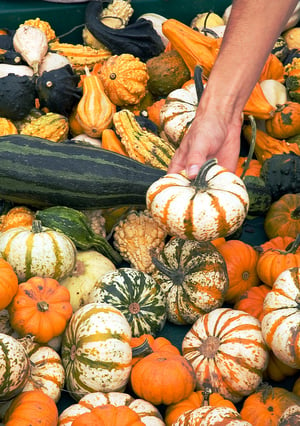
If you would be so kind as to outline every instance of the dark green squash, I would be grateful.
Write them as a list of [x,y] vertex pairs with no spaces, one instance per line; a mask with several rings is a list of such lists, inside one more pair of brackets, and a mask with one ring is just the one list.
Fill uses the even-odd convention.
[[85,25],[92,35],[109,49],[113,54],[118,55],[123,53],[127,53],[131,54],[145,62],[152,57],[159,55],[164,49],[163,41],[155,30],[151,21],[142,18],[132,23],[129,23],[126,27],[118,29],[108,27],[99,20],[99,17],[103,9],[103,4],[109,2],[100,0],[94,1],[96,0],[88,2],[85,13]]
[[288,154],[277,154],[268,159],[263,163],[261,171],[261,176],[264,180],[267,187],[270,191],[273,201],[278,200],[283,195],[287,193],[300,193],[300,156],[294,153],[290,153]]
[[88,219],[84,213],[72,208],[64,206],[54,206],[36,212],[36,219],[40,220],[43,226],[62,232],[72,240],[76,247],[82,250],[87,250],[93,248],[111,260],[114,264],[121,264],[122,259],[118,252],[116,252],[107,240],[103,237],[95,233],[89,224]]
[[129,205],[136,205],[145,206],[146,200],[146,192],[151,184],[166,173],[161,170],[141,163],[123,155],[104,149],[80,145],[70,141],[55,143],[42,138],[20,135],[0,136],[0,198],[22,204],[30,205],[36,207],[48,207],[58,205],[62,205],[79,209],[114,207]]
[[265,214],[269,209],[272,203],[272,199],[270,191],[265,182],[261,177],[247,175],[242,179],[245,185],[249,196],[249,203],[248,216],[261,216]]
[[80,99],[82,95],[82,89],[77,86],[80,79],[79,75],[74,73],[70,65],[67,65],[58,69],[43,72],[42,75],[37,78],[36,83],[36,88],[41,108],[47,107],[52,112],[68,116],[70,115],[74,107]]

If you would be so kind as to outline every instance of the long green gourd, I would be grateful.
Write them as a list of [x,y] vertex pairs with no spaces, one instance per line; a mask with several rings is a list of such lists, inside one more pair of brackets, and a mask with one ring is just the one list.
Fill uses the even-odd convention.
[[156,180],[166,173],[161,170],[141,163],[122,155],[104,149],[81,145],[68,141],[57,143],[41,138],[23,135],[10,135],[0,137],[0,199],[21,203],[34,207],[49,207],[55,205],[62,205],[79,209],[85,209],[115,207],[126,205],[136,205],[145,206],[145,196],[148,188]]

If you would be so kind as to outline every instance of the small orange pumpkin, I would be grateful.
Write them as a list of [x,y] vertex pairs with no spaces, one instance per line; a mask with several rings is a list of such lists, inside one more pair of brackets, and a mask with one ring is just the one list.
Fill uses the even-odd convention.
[[33,390],[20,393],[18,396],[13,399],[5,414],[4,421],[6,426],[26,425],[37,426],[42,424],[45,426],[57,426],[58,422],[58,409],[53,399],[40,390]]
[[280,417],[288,406],[300,404],[300,398],[292,392],[289,391],[281,387],[274,387],[266,385],[247,397],[244,401],[242,408],[240,412],[242,419],[248,421],[253,426],[267,425],[272,426],[277,426]]
[[141,420],[138,414],[130,408],[126,406],[117,406],[110,404],[94,407],[90,412],[87,412],[80,415],[72,422],[72,426],[135,426],[142,426],[145,424]]
[[284,194],[281,198],[274,202],[272,204],[266,215],[264,222],[264,229],[269,239],[279,236],[289,236],[295,239],[300,232],[300,193],[291,194],[287,193],[289,194]]
[[257,264],[257,273],[261,281],[265,284],[271,287],[277,278],[280,274],[282,272],[292,267],[300,267],[300,233],[295,240],[283,250],[274,248],[269,249],[260,254]]
[[133,365],[145,356],[152,352],[165,351],[176,354],[180,355],[180,351],[176,346],[171,343],[171,341],[166,338],[161,336],[156,338],[149,334],[144,334],[138,337],[132,337],[131,341],[131,345],[133,354],[132,363]]
[[68,289],[60,284],[57,280],[51,278],[33,277],[27,281],[19,284],[18,290],[12,302],[8,307],[10,321],[12,326],[21,336],[32,335],[38,343],[47,343],[54,337],[59,336],[65,329],[68,321],[71,317],[73,311],[70,302],[70,294]]
[[4,215],[0,217],[0,232],[3,232],[11,228],[22,226],[31,227],[34,219],[35,218],[35,214],[32,210],[27,207],[23,206],[17,206],[12,208]]
[[235,303],[234,305],[234,309],[245,311],[261,321],[263,316],[263,304],[266,294],[271,290],[269,286],[265,285],[257,285],[259,286],[254,286],[245,291]]
[[300,133],[300,103],[293,101],[288,101],[284,104],[278,106],[272,118],[267,119],[265,123],[267,133],[271,136],[275,138],[283,139],[294,136]]
[[8,306],[17,292],[18,290],[18,280],[17,276],[12,267],[8,262],[1,258],[0,259],[0,311]]
[[135,364],[132,368],[130,382],[134,393],[141,398],[146,400],[155,405],[163,404],[167,405],[178,402],[183,399],[188,397],[194,390],[196,385],[196,378],[195,373],[190,363],[181,355],[174,354],[166,351],[158,351],[148,355]]
[[225,243],[218,246],[218,250],[225,260],[229,281],[229,286],[225,296],[225,301],[231,303],[235,303],[245,291],[254,286],[257,286],[260,282],[257,274],[256,267],[259,256],[258,252],[250,245],[240,240],[236,240],[232,239],[225,242]]
[[[261,168],[262,166],[260,162],[256,159],[251,159],[249,165],[249,166],[245,173],[245,176],[253,176],[260,177]],[[241,176],[244,170],[244,167],[247,160],[247,157],[243,157],[241,155],[238,159],[237,167],[235,172],[237,176]]]

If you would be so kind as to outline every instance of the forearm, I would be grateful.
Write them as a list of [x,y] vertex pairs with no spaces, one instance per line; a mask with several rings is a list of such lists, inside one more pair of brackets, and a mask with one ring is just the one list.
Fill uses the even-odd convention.
[[229,118],[235,113],[240,114],[253,88],[259,77],[266,60],[283,28],[296,6],[298,0],[233,0],[231,13],[218,57],[209,77],[207,88],[203,96],[203,103],[207,107],[212,103],[224,113],[225,107]]

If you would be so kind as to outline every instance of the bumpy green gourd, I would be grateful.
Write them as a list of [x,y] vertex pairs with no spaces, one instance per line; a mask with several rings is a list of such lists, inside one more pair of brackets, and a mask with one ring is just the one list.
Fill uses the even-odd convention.
[[94,232],[89,224],[87,216],[84,213],[72,208],[64,206],[54,206],[36,212],[36,219],[41,220],[43,226],[62,232],[70,238],[79,249],[85,250],[93,248],[111,260],[114,264],[121,264],[122,259],[118,252],[116,252],[107,240]]

